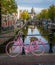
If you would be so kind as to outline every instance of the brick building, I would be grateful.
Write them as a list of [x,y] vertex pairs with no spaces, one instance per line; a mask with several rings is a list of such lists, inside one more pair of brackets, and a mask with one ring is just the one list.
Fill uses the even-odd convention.
[[2,27],[4,28],[11,27],[15,25],[17,20],[17,15],[15,14],[16,15],[12,14],[14,15],[2,15]]

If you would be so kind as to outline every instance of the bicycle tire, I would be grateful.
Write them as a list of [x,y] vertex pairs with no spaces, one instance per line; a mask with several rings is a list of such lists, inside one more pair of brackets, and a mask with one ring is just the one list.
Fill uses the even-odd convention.
[[[6,54],[10,57],[15,57],[21,53],[22,49],[21,48],[23,46],[18,45],[14,45],[15,41],[13,41],[9,42],[6,46],[6,50],[5,48]],[[18,53],[14,52],[15,48],[14,46],[16,46],[16,48],[18,47],[21,49],[19,51],[21,52],[16,52]],[[13,49],[11,48],[12,46],[13,44]],[[11,51],[8,50],[11,49]],[[13,52],[13,53],[12,54],[12,52]]]

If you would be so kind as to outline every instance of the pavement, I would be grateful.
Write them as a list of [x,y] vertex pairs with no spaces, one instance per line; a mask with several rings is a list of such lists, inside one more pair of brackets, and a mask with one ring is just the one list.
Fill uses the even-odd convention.
[[18,56],[13,58],[8,56],[6,54],[4,55],[0,55],[0,65],[55,65],[55,54],[46,54],[39,56],[27,55],[18,55]]

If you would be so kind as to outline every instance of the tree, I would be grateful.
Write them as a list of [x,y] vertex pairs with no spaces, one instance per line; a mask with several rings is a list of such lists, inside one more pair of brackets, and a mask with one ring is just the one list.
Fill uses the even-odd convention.
[[1,0],[1,13],[3,14],[7,14],[7,13],[11,14],[17,12],[17,6],[15,2],[15,0]]
[[43,19],[47,19],[48,17],[48,9],[43,9],[41,12],[41,18]]
[[48,19],[48,9],[43,9],[39,14],[38,13],[36,17],[39,19],[41,18],[44,19]]
[[49,18],[53,21],[51,22],[54,22],[55,16],[55,5],[51,5],[48,9],[48,14]]
[[41,13],[40,13],[36,15],[36,18],[40,19],[41,17]]
[[27,13],[29,12],[25,10],[21,13],[20,18],[24,20],[28,20],[30,17],[29,13]]

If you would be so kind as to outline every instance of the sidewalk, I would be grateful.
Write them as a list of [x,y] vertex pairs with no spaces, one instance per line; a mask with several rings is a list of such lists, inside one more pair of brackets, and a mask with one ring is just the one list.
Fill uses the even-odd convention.
[[19,55],[16,57],[12,58],[6,55],[7,56],[0,56],[0,65],[13,65],[11,64],[16,65],[37,65],[41,64],[39,65],[45,64],[43,65],[47,64],[45,65],[49,64],[50,65],[50,64],[55,65],[55,55],[49,55],[51,54],[47,55],[37,56],[29,55],[31,56],[27,55]]

